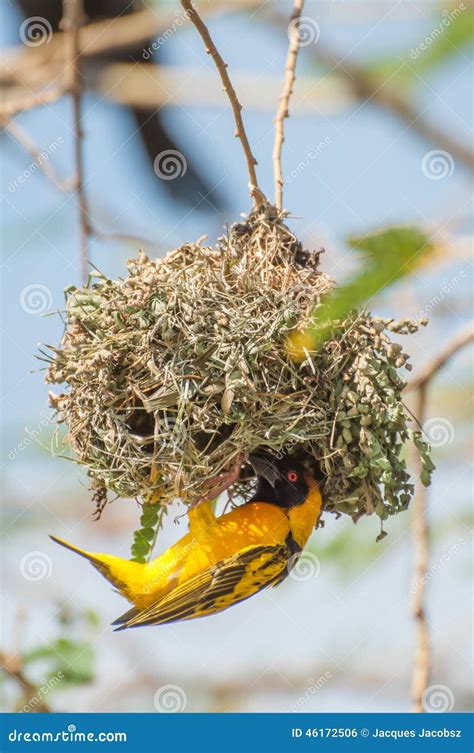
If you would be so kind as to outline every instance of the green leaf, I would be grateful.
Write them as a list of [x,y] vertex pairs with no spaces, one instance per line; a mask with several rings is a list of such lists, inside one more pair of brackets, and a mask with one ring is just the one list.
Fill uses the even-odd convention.
[[288,352],[297,359],[304,360],[304,350],[314,350],[328,338],[335,327],[355,309],[359,309],[373,303],[374,299],[394,284],[410,274],[433,253],[436,247],[432,239],[423,231],[413,226],[395,226],[379,230],[371,231],[366,234],[349,238],[349,245],[358,252],[361,260],[359,271],[346,283],[334,289],[314,312],[311,323],[305,333],[297,332],[290,334]]
[[99,616],[95,610],[91,608],[88,608],[83,611],[83,616],[85,620],[90,626],[95,627],[99,626],[100,622]]
[[155,534],[155,529],[151,527],[147,527],[142,529],[141,528],[140,535],[149,543],[153,541]]
[[138,557],[145,557],[149,550],[149,546],[147,541],[142,539],[135,539],[132,545],[132,554]]
[[474,7],[467,3],[460,3],[457,7],[450,10],[443,10],[443,14],[436,18],[432,28],[410,51],[408,55],[408,66],[415,80],[415,74],[425,73],[442,64],[454,56],[459,56],[462,49],[474,40]]
[[462,50],[474,40],[474,7],[466,1],[449,10],[444,7],[441,13],[437,10],[433,16],[430,25],[420,37],[414,41],[412,46],[401,58],[399,54],[394,58],[382,59],[363,67],[362,72],[374,79],[374,84],[386,86],[395,96],[419,83],[420,77],[425,76],[454,57],[460,57]]
[[134,534],[134,540],[131,549],[132,559],[137,562],[143,563],[149,560],[153,550],[157,535],[162,525],[164,514],[166,509],[159,501],[155,503],[144,503],[140,520],[141,527]]
[[63,682],[76,685],[91,682],[94,678],[94,652],[90,644],[86,642],[73,641],[67,638],[61,637],[52,643],[35,648],[23,656],[23,663],[27,665],[42,660],[47,662],[49,677],[60,676]]
[[431,483],[431,477],[430,473],[426,470],[425,469],[421,471],[420,476],[420,480],[422,484],[426,487],[430,485]]
[[158,519],[158,510],[155,505],[148,504],[144,505],[144,509],[142,514],[140,520],[143,526],[148,527],[148,526],[152,527],[157,523]]
[[421,464],[420,482],[425,486],[429,486],[431,483],[431,476],[436,467],[433,462],[430,456],[431,449],[430,444],[423,439],[422,431],[417,430],[412,432],[412,440],[419,453]]

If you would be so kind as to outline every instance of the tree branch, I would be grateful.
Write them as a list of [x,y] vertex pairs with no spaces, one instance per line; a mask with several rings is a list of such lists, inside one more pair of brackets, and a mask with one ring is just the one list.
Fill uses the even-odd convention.
[[[60,75],[63,59],[62,52],[63,34],[56,32],[48,45],[21,49],[15,48],[4,52],[0,81],[9,87],[5,89],[0,109],[2,118],[12,117],[15,113],[57,101],[64,93],[61,87],[57,87],[36,91],[38,84],[46,86]],[[383,83],[352,62],[345,59],[343,64],[319,42],[314,47],[313,56],[326,66],[333,69],[359,99],[372,101],[405,122],[424,139],[449,152],[453,158],[474,169],[474,156],[466,146],[423,118],[403,95]],[[93,59],[115,50],[126,49],[130,46],[144,44],[176,21],[175,15],[170,12],[145,10],[119,18],[95,22],[83,27],[81,38],[81,57]],[[257,0],[213,0],[212,7],[205,8],[205,15],[222,11],[251,10],[259,6]],[[267,17],[275,24],[287,27],[287,18],[280,13],[270,12]]]
[[66,92],[62,86],[51,88],[41,92],[27,92],[21,87],[10,87],[7,94],[3,91],[0,106],[0,123],[4,124],[12,117],[21,112],[25,112],[36,107],[53,103],[60,99]]
[[[429,632],[425,608],[425,579],[429,566],[429,548],[428,544],[429,530],[427,515],[427,489],[418,481],[412,509],[412,521],[411,525],[414,542],[414,570],[411,589],[412,593],[411,608],[416,628],[416,648],[413,668],[411,692],[412,696],[413,712],[423,712],[423,694],[428,686],[431,666]],[[425,382],[417,391],[416,417],[422,426],[426,417],[426,400],[427,386]],[[422,470],[420,456],[416,455],[417,475],[418,479]]]
[[352,61],[345,58],[342,64],[330,51],[325,50],[319,42],[314,49],[314,57],[326,66],[336,71],[351,87],[355,94],[359,99],[367,102],[371,101],[387,110],[405,122],[422,137],[437,147],[445,150],[451,154],[453,158],[462,162],[470,169],[474,169],[474,154],[470,149],[452,136],[426,120],[416,109],[404,94],[399,92],[392,86],[371,75]]
[[80,53],[79,35],[84,16],[83,11],[83,0],[63,0],[63,18],[61,24],[63,29],[66,33],[66,78],[68,89],[72,97],[73,107],[75,158],[76,182],[76,190],[79,206],[80,228],[80,253],[82,282],[86,282],[88,274],[88,249],[91,232],[87,200],[84,185],[83,151],[82,147],[83,131],[81,123],[81,99],[82,91],[80,65]]
[[[431,663],[431,656],[428,624],[426,616],[425,595],[426,574],[429,569],[429,526],[427,516],[427,489],[418,481],[413,507],[412,529],[415,553],[415,564],[411,590],[412,594],[411,608],[417,631],[417,641],[412,680],[412,693],[413,711],[424,712],[423,696],[429,682]],[[425,423],[428,391],[432,380],[453,355],[474,340],[474,328],[472,324],[457,337],[414,379],[408,385],[408,390],[416,390],[416,405],[415,414],[421,426]],[[416,458],[418,477],[421,473],[421,460],[417,453]]]
[[425,368],[421,373],[409,382],[406,389],[408,391],[413,391],[428,384],[431,380],[444,366],[450,359],[454,355],[460,350],[474,340],[474,325],[471,323],[468,327],[449,343],[447,347],[436,356]]
[[[39,688],[32,683],[24,674],[22,661],[20,656],[16,654],[10,654],[0,651],[0,663],[1,667],[6,674],[17,682],[21,689],[23,697],[25,701],[24,707],[31,705],[31,709],[36,712],[49,713],[52,711],[47,703],[41,699],[39,692]],[[34,699],[35,703],[31,703]]]
[[[153,9],[140,10],[121,16],[88,23],[81,28],[81,59],[94,59],[112,52],[148,45],[165,30],[174,30],[177,25],[176,10],[153,6]],[[16,46],[3,50],[0,72],[0,82],[11,87],[16,83],[28,83],[31,91],[40,82],[57,78],[60,74],[63,61],[63,35],[61,31],[55,33],[46,45],[34,47]],[[235,12],[253,10],[260,4],[257,0],[214,0],[201,11],[206,16],[222,12]],[[45,75],[45,69],[50,69],[54,66],[54,75]]]
[[257,162],[252,152],[245,129],[241,113],[242,108],[234,88],[227,72],[227,65],[223,60],[214,43],[207,27],[193,5],[192,0],[181,0],[181,4],[185,10],[188,17],[195,26],[205,45],[206,52],[211,55],[217,68],[223,84],[223,89],[227,95],[233,112],[236,128],[235,136],[240,139],[246,160],[249,177],[249,190],[255,206],[266,203],[266,198],[259,188],[255,168]]
[[294,8],[288,28],[290,35],[282,94],[280,98],[275,121],[275,136],[273,154],[273,160],[275,191],[275,204],[278,209],[282,210],[283,194],[283,182],[281,158],[284,139],[284,120],[289,117],[289,104],[293,89],[297,59],[300,44],[299,21],[304,4],[304,0],[295,0]]
[[[149,249],[158,247],[157,243],[149,239],[137,235],[119,232],[114,232],[102,231],[95,225],[90,224],[90,233],[95,236],[98,240],[105,241],[121,241],[140,246],[141,247]],[[162,252],[164,254],[163,249]]]
[[[134,107],[160,108],[169,105],[202,105],[216,107],[228,106],[227,100],[222,97],[221,81],[213,69],[197,70],[191,66],[155,65],[151,66],[120,62],[107,64],[101,69],[95,81],[95,90],[118,103]],[[352,92],[337,75],[320,77],[299,75],[298,80],[298,100],[293,103],[291,112],[314,115],[316,108],[320,112],[332,114],[353,106],[355,100]],[[275,101],[281,96],[281,77],[272,73],[260,73],[258,79],[258,89],[255,85],[255,75],[248,71],[236,70],[232,76],[235,89],[241,92],[240,101],[244,108],[264,112],[273,110]]]

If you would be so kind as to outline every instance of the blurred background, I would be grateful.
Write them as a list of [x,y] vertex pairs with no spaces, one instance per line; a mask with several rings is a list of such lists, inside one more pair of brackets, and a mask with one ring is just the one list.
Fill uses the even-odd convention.
[[[152,711],[408,711],[416,633],[410,609],[414,555],[409,512],[386,522],[387,538],[376,544],[377,520],[368,517],[357,523],[328,517],[310,542],[319,564],[310,579],[291,581],[213,618],[114,634],[108,624],[124,610],[124,603],[92,568],[49,541],[51,532],[88,548],[127,556],[141,511],[134,500],[116,500],[95,523],[91,498],[82,469],[50,452],[53,430],[37,343],[59,343],[65,286],[81,280],[79,198],[70,179],[76,172],[72,97],[61,90],[65,48],[59,27],[61,4],[45,0],[11,1],[1,6],[2,99],[3,374],[2,657],[7,666],[0,683],[0,703],[3,710]],[[393,223],[413,223],[438,239],[439,254],[376,301],[372,310],[391,317],[428,316],[431,324],[405,342],[417,374],[470,322],[472,301],[470,196],[472,105],[471,41],[473,10],[469,2],[346,2],[307,2],[294,94],[283,153],[284,205],[291,213],[289,223],[307,247],[325,247],[321,268],[341,282],[355,267],[346,243],[346,236]],[[211,61],[178,2],[109,2],[85,3],[81,65],[84,192],[90,221],[84,233],[92,263],[110,277],[125,275],[125,261],[141,248],[157,257],[185,241],[207,235],[211,243],[250,207],[245,166],[229,108]],[[451,359],[430,386],[427,415],[437,471],[428,494],[431,560],[426,576],[427,616],[432,647],[431,684],[449,690],[449,707],[459,712],[470,708],[472,521],[470,441],[472,354],[467,348]],[[199,7],[226,62],[241,100],[262,188],[272,196],[273,119],[282,83],[291,5],[285,2],[201,2]],[[157,542],[159,552],[186,532],[185,510],[176,503]]]

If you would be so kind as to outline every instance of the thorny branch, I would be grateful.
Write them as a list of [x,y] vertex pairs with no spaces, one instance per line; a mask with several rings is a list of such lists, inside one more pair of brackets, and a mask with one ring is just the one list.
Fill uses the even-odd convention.
[[299,21],[304,4],[304,0],[295,0],[294,8],[288,28],[290,35],[282,94],[279,101],[279,105],[275,119],[275,136],[273,154],[274,180],[275,186],[275,204],[278,209],[282,210],[283,194],[283,182],[281,158],[284,139],[284,120],[289,117],[289,104],[293,89],[295,78],[295,72],[298,53],[300,44]]
[[66,34],[66,84],[72,97],[73,107],[75,150],[76,190],[78,200],[80,221],[80,243],[81,275],[83,282],[86,282],[88,274],[88,249],[91,232],[87,199],[84,186],[83,145],[83,131],[81,121],[81,100],[82,90],[80,64],[80,49],[79,42],[80,28],[83,21],[83,0],[63,0],[63,12],[62,27]]
[[[47,46],[9,51],[3,57],[3,66],[0,72],[0,82],[6,85],[0,105],[0,117],[5,118],[37,106],[52,103],[64,95],[63,86],[51,87],[62,64],[62,34],[58,32]],[[474,169],[474,155],[462,142],[425,120],[408,100],[406,95],[382,83],[346,57],[342,64],[336,56],[319,43],[314,46],[314,58],[334,70],[349,86],[357,99],[370,101],[396,116],[406,123],[424,139],[447,151],[457,160]],[[93,59],[105,53],[129,46],[144,44],[174,20],[174,15],[163,10],[159,12],[144,10],[124,17],[88,24],[81,29],[81,58]],[[258,6],[257,0],[235,0],[231,3],[220,0],[215,0],[211,6],[202,11],[207,15],[225,8],[229,12],[240,9],[251,10]],[[268,15],[270,22],[287,27],[288,19],[281,14],[272,12]],[[38,84],[48,88],[36,92]]]
[[[411,605],[417,631],[417,642],[412,681],[412,694],[413,710],[417,712],[424,712],[423,696],[429,682],[431,663],[431,656],[428,624],[426,616],[425,587],[425,577],[429,567],[429,525],[427,517],[427,489],[419,483],[413,506],[412,527],[415,551],[415,565],[412,586],[413,595]],[[432,380],[443,366],[459,351],[474,340],[474,328],[472,324],[456,338],[414,379],[408,385],[408,390],[416,390],[416,417],[422,426],[425,420],[428,391]],[[419,478],[421,466],[416,474]]]
[[229,99],[233,113],[236,127],[235,135],[240,139],[246,160],[249,177],[249,190],[255,206],[266,203],[266,198],[259,188],[255,168],[257,162],[252,152],[245,129],[242,117],[242,108],[227,71],[227,65],[223,60],[214,43],[207,27],[193,5],[192,0],[181,0],[182,5],[189,19],[193,23],[205,44],[206,52],[211,55],[217,68],[223,84],[223,88]]

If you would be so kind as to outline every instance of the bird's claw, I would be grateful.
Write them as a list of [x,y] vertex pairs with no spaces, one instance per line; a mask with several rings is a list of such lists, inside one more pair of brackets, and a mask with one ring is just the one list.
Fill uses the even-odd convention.
[[247,459],[247,453],[239,453],[234,464],[230,470],[224,473],[218,475],[209,480],[210,488],[207,494],[198,499],[193,507],[208,499],[214,499],[224,492],[238,480],[242,463]]

